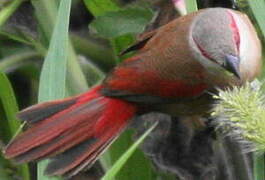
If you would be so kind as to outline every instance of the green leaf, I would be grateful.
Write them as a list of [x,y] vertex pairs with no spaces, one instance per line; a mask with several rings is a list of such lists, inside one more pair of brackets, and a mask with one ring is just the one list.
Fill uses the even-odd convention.
[[[130,158],[137,148],[151,132],[157,125],[158,124],[157,122],[151,126],[134,144],[123,154],[122,155],[112,167],[113,168],[109,169],[102,179],[103,180],[110,180],[114,178],[127,161]],[[134,169],[130,169],[131,172]],[[136,173],[135,176],[137,176]]]
[[[66,72],[68,53],[68,43],[69,41],[68,36],[69,18],[70,16],[71,0],[61,0],[56,21],[54,30],[52,36],[48,52],[44,62],[42,70],[40,79],[39,98],[39,102],[61,98],[65,97],[66,89]],[[38,164],[38,180],[45,180],[58,179],[44,176],[44,171],[49,161],[43,161]]]
[[111,50],[111,48],[99,42],[95,42],[95,41],[91,34],[87,39],[86,39],[75,34],[71,34],[71,38],[74,47],[78,53],[90,58],[91,61],[96,64],[104,71],[108,71],[114,64],[114,60],[113,53]]
[[[17,111],[18,113],[18,108],[15,96],[11,85],[8,79],[5,74],[0,71],[0,90],[1,88],[0,95],[0,99],[4,108],[5,113],[8,121],[2,122],[1,123],[2,119],[0,119],[1,125],[1,126],[5,128],[4,133],[5,131],[5,138],[11,139],[12,136],[15,135],[21,124],[17,119],[16,116]],[[29,170],[27,165],[22,165],[20,166],[19,167],[19,172],[23,179],[27,180],[31,179],[30,178]],[[0,129],[3,130],[3,128]]]
[[121,52],[135,42],[135,37],[133,35],[127,34],[125,35],[123,35],[115,38],[111,40],[111,45],[112,43],[114,53],[116,56],[116,64],[120,63],[124,59],[119,58],[119,56],[120,52]]
[[262,31],[263,37],[264,39],[265,35],[265,20],[264,22],[265,13],[264,8],[265,10],[265,1],[263,0],[248,0],[248,2],[252,11],[252,12],[254,15],[254,16],[257,21],[261,31]]
[[189,13],[194,12],[198,10],[197,3],[197,1],[195,0],[187,0],[185,1],[186,3],[187,12]]
[[106,12],[113,11],[118,11],[120,8],[111,0],[103,0],[105,1],[99,0],[84,0],[84,2],[86,6],[89,10],[94,16],[100,16],[106,13]]
[[[265,15],[264,8],[265,10],[265,1],[263,0],[248,0],[248,4],[249,4],[253,14],[258,23],[258,25],[262,33],[263,37],[263,40],[265,37],[265,23],[264,19]],[[254,174],[255,180],[258,180],[265,179],[265,154],[256,153],[255,155],[254,153]]]
[[145,27],[152,19],[154,14],[152,10],[151,9],[143,8],[137,7],[139,8],[129,8],[122,10],[114,12],[108,12],[103,15],[98,17],[92,22],[90,27],[95,31],[97,32],[97,34],[105,38],[114,38],[123,35],[131,33],[135,34],[138,33],[143,32],[143,31]]

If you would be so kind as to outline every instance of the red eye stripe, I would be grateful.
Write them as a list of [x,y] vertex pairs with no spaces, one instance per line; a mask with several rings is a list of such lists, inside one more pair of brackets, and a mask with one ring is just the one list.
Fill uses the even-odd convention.
[[228,11],[227,11],[231,19],[231,23],[230,25],[233,33],[233,37],[234,41],[236,44],[236,46],[239,53],[240,40],[240,36],[238,27],[232,13]]

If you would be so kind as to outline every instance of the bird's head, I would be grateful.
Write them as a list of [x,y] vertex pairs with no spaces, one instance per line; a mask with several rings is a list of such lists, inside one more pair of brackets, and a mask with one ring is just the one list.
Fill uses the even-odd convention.
[[256,76],[260,69],[261,65],[261,48],[260,42],[252,25],[247,16],[239,12],[223,8],[211,8],[200,11],[192,23],[189,42],[191,43],[192,51],[196,59],[208,70],[213,73],[222,71],[228,74],[244,80],[251,80]]

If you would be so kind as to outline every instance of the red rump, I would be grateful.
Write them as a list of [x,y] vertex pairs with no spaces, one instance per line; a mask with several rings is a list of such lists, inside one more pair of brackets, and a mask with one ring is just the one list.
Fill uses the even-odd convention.
[[[95,137],[100,137],[100,136],[108,131],[108,127],[113,126],[113,128],[116,124],[117,122],[118,126],[117,129],[112,129],[115,131],[119,131],[119,128],[124,126],[128,122],[124,120],[126,120],[131,118],[135,113],[135,106],[124,101],[118,100],[119,99],[107,98],[106,97],[101,101],[104,101],[105,107],[104,115],[102,115],[96,124],[94,128],[95,132]],[[112,120],[110,120],[110,118],[115,118]]]
[[[51,168],[47,172],[51,175],[58,175],[68,173],[75,174],[82,169],[82,167],[92,164],[104,150],[122,131],[128,123],[128,120],[132,118],[136,112],[136,108],[133,104],[120,100],[102,96],[99,92],[102,86],[97,86],[88,92],[76,97],[72,100],[76,100],[74,104],[49,117],[46,117],[35,122],[29,129],[22,133],[17,137],[5,148],[4,152],[6,157],[12,158],[21,163],[53,156],[58,157],[63,156],[63,154],[71,151],[75,152],[75,149],[79,149],[76,153],[79,153],[78,156],[73,155],[73,158],[68,162],[64,162],[64,159],[60,158],[51,162]],[[34,106],[35,113],[40,108],[43,114],[43,104],[41,104]],[[81,143],[91,140],[90,146],[80,146]],[[26,112],[28,116],[32,119],[33,115],[30,114],[30,107]],[[61,100],[59,101],[54,101],[53,105],[65,102]],[[53,163],[56,164],[57,167],[53,167]],[[39,117],[37,113],[33,116]],[[79,148],[84,148],[81,152]],[[23,116],[23,110],[21,115],[26,118],[26,116]]]

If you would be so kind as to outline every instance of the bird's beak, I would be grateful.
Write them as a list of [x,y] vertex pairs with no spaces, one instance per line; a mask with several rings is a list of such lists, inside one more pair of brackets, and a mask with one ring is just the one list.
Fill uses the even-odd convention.
[[225,60],[226,61],[224,65],[223,64],[223,68],[224,68],[228,71],[235,75],[236,77],[240,79],[240,73],[239,68],[240,62],[240,58],[237,56],[230,55],[226,55]]

